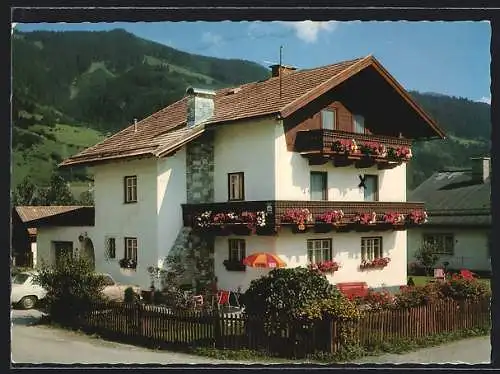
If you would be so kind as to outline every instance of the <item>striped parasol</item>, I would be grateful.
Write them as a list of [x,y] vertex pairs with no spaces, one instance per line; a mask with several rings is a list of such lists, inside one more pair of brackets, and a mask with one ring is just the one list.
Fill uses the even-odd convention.
[[250,255],[243,259],[243,264],[250,267],[269,268],[279,268],[286,267],[286,263],[282,260],[276,255],[271,253],[262,252],[258,252]]

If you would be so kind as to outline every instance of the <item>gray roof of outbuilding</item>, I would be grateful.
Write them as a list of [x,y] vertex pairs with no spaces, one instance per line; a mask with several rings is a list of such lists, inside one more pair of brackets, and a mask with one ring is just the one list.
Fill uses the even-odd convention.
[[454,170],[450,171],[436,172],[408,195],[408,201],[423,201],[425,204],[425,208],[428,213],[430,225],[473,225],[484,226],[491,225],[491,204],[490,200],[491,190],[491,181],[489,177],[484,183],[472,181],[470,170]]

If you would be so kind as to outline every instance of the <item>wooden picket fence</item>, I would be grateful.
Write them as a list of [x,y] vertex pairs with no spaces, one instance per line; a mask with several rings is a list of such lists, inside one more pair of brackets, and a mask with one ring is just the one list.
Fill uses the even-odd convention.
[[270,332],[265,326],[264,317],[220,313],[203,311],[172,311],[164,307],[140,304],[109,303],[94,305],[91,309],[78,323],[81,328],[120,340],[162,348],[178,346],[213,347],[229,349],[252,349],[285,356],[301,357],[308,353],[319,351],[334,353],[342,346],[341,332],[349,323],[354,339],[362,346],[370,346],[377,343],[404,339],[416,339],[439,333],[449,332],[486,326],[490,322],[489,299],[473,302],[461,302],[441,301],[425,306],[403,310],[366,311],[360,321],[352,322],[329,320],[319,320],[307,325],[300,321],[292,321],[286,324],[281,331]]

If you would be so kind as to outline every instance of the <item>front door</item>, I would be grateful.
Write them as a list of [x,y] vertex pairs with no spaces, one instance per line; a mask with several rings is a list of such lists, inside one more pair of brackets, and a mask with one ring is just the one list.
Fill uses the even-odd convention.
[[73,252],[73,242],[69,241],[54,241],[53,244],[54,249],[55,253],[55,260],[57,264],[63,257],[68,256],[72,256]]

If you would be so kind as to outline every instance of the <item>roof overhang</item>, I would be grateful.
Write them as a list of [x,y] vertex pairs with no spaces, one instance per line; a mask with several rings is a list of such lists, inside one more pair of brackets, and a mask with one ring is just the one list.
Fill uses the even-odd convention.
[[20,216],[18,211],[14,209],[15,214],[17,214],[25,227],[34,228],[44,227],[63,226],[94,226],[95,218],[95,208],[92,206],[80,206],[68,211],[58,213],[58,212],[48,215],[40,216],[33,219],[24,219]]
[[352,65],[284,107],[280,113],[283,118],[288,118],[306,106],[315,103],[320,106],[325,105],[332,101],[339,100],[352,112],[363,113],[370,119],[372,124],[385,134],[398,136],[400,131],[404,137],[415,139],[445,138],[445,133],[425,111],[421,108],[404,88],[387,71],[374,57],[370,55]]

